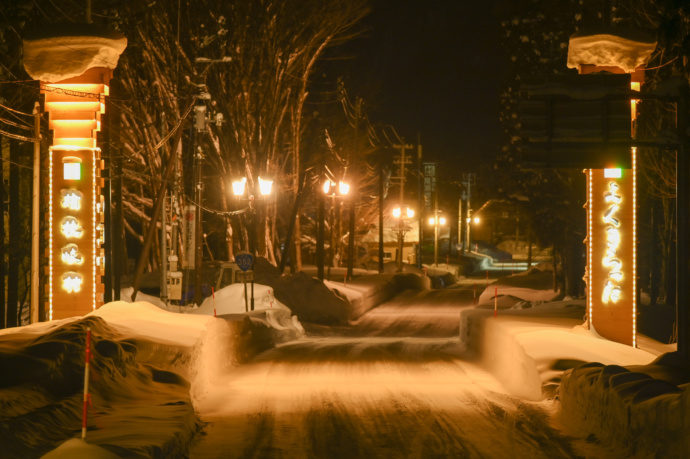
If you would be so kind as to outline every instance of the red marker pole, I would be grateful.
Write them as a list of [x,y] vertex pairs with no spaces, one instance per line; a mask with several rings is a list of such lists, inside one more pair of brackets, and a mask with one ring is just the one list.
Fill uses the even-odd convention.
[[214,288],[212,285],[212,299],[214,311],[214,317],[217,317],[215,303],[215,297]]
[[497,317],[497,287],[495,287],[495,302],[494,317]]
[[90,342],[91,340],[91,330],[89,326],[86,332],[86,341],[85,364],[84,384],[83,397],[83,415],[82,432],[81,439],[84,440],[86,436],[87,424],[88,407],[89,395],[88,391],[89,379],[89,362],[91,358]]

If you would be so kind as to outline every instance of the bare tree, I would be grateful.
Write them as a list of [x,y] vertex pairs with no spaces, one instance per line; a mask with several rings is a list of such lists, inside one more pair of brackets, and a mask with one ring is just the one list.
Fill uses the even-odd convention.
[[[256,195],[258,176],[269,176],[274,179],[275,192],[281,204],[278,213],[289,209],[287,196],[296,197],[302,173],[300,145],[303,134],[303,109],[309,94],[309,83],[315,64],[326,48],[349,38],[355,30],[355,25],[367,13],[366,0],[324,2],[317,0],[269,1],[249,0],[231,3],[208,0],[204,5],[211,17],[194,31],[199,55],[224,62],[213,64],[202,71],[215,104],[212,108],[223,114],[228,123],[221,127],[211,126],[210,131],[215,141],[209,145],[209,161],[223,178],[233,175],[246,177],[249,189]],[[256,206],[258,226],[258,254],[274,260],[273,242],[276,238],[275,218],[271,218],[270,204]],[[225,193],[222,198],[229,200],[229,194]],[[225,207],[229,208],[233,205],[226,202]]]

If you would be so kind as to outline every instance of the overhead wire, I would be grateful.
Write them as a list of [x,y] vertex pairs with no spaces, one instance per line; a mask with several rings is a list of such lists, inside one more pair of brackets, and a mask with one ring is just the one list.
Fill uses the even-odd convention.
[[1,122],[8,125],[16,127],[20,129],[27,130],[32,130],[33,128],[32,126],[24,125],[22,125],[13,121],[0,117],[0,122]]
[[224,211],[207,207],[200,203],[196,202],[193,198],[189,197],[186,193],[182,192],[182,197],[196,206],[202,209],[207,212],[222,216],[231,216],[240,215],[245,213],[251,210],[251,207],[246,207],[242,209],[235,211]]
[[18,140],[29,142],[33,142],[32,143],[37,141],[37,139],[30,137],[23,136],[16,134],[11,133],[0,129],[0,135],[1,135]]

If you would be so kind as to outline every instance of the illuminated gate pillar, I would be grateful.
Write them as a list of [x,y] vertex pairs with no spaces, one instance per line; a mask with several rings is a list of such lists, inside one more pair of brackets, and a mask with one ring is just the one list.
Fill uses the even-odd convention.
[[[609,169],[587,169],[587,237],[585,241],[587,248],[587,268],[585,276],[587,287],[587,312],[588,324],[602,336],[616,342],[636,346],[637,282],[636,173],[636,149],[632,148],[632,169],[622,170],[612,163]],[[644,67],[656,45],[656,41],[638,32],[608,27],[593,33],[575,33],[570,40],[568,54],[568,67],[577,68],[580,74],[603,72],[622,74],[631,73],[631,89],[639,91],[644,78]],[[631,137],[634,137],[635,113],[635,100],[631,100]]]
[[26,71],[34,78],[41,81],[41,93],[45,95],[45,111],[49,112],[49,129],[53,130],[53,144],[49,149],[47,165],[48,175],[46,186],[46,254],[47,258],[46,309],[48,320],[84,315],[98,308],[103,303],[103,283],[104,259],[102,246],[104,239],[103,202],[101,173],[103,166],[95,135],[100,129],[100,120],[105,108],[104,97],[108,95],[108,86],[119,57],[126,46],[126,38],[118,33],[103,30],[91,25],[71,25],[65,30],[44,31],[24,41]]

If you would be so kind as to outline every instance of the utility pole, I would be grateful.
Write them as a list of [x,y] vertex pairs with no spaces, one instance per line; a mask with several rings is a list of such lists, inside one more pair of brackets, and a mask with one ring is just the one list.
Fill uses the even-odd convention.
[[[353,176],[351,180],[350,194],[349,221],[348,257],[346,279],[351,280],[353,276],[353,269],[355,261],[355,229],[356,207],[357,192]],[[359,121],[361,114],[362,98],[357,98],[356,110],[355,133],[354,137],[355,147],[358,151],[359,133]],[[353,164],[350,159],[350,164]]]
[[398,178],[400,182],[400,194],[399,203],[402,207],[404,198],[405,171],[406,164],[410,164],[411,160],[406,157],[405,151],[413,149],[413,146],[408,144],[401,145],[394,145],[393,148],[400,149],[400,159],[393,162],[400,165],[400,174]]
[[194,303],[200,305],[203,300],[202,283],[202,264],[203,258],[202,233],[203,229],[202,220],[202,211],[200,204],[202,199],[203,181],[202,164],[203,160],[203,156],[201,148],[197,146],[197,151],[195,156],[196,168],[195,200],[197,209],[195,223],[195,272],[194,295]]
[[317,239],[316,255],[317,269],[317,274],[318,280],[323,281],[324,279],[324,258],[325,216],[325,196],[321,193],[317,191],[318,206]]
[[39,223],[40,197],[40,150],[41,142],[40,123],[41,117],[40,102],[35,102],[33,113],[34,117],[34,136],[33,167],[33,188],[32,211],[32,246],[31,269],[31,291],[30,322],[35,323],[39,321],[39,258],[40,254]]
[[676,316],[677,338],[677,352],[686,362],[690,360],[690,340],[687,333],[690,328],[690,312],[688,304],[690,300],[690,286],[687,281],[689,274],[688,258],[690,254],[690,243],[687,236],[690,230],[690,166],[688,128],[690,124],[688,116],[690,92],[686,83],[681,88],[681,96],[678,105],[678,133],[681,143],[676,155]]
[[[160,269],[161,278],[160,281],[160,298],[164,304],[168,304],[167,279],[167,223],[166,219],[167,205],[167,188],[163,195],[163,204],[161,208],[161,216],[160,251],[161,249],[160,260],[161,258]],[[167,133],[165,121],[165,114],[164,111],[161,115],[161,136],[165,137]],[[168,161],[175,161],[175,157],[173,148],[171,148],[170,153],[168,157]]]
[[400,183],[400,189],[399,204],[401,211],[401,215],[399,220],[398,237],[399,241],[398,258],[398,269],[401,273],[402,271],[404,240],[403,225],[403,216],[402,216],[404,197],[405,171],[406,164],[410,164],[411,160],[406,157],[406,150],[411,150],[414,146],[407,144],[400,145],[394,145],[393,148],[400,149],[400,159],[393,162],[400,165],[400,174],[398,178]]
[[384,166],[382,160],[379,166],[379,193],[378,191],[379,199],[378,218],[379,222],[378,229],[378,261],[379,273],[383,273],[384,269],[384,264],[383,257],[384,259],[383,234],[383,227],[384,221],[383,217],[384,197]]
[[462,240],[462,199],[459,199],[458,210],[458,232],[457,236],[458,244],[461,244]]
[[[202,237],[203,225],[202,210],[200,206],[202,201],[203,181],[203,153],[200,147],[195,143],[196,147],[195,160],[196,167],[195,202],[197,208],[195,224],[195,272],[194,295],[194,303],[200,305],[203,300],[202,283],[202,268],[203,254]],[[195,114],[195,128],[197,135],[206,131],[206,105],[198,105],[194,108]]]
[[466,222],[465,245],[465,250],[469,253],[471,248],[469,247],[470,241],[471,203],[471,188],[475,181],[475,173],[467,173],[463,175],[463,180],[467,191],[466,200]]
[[439,221],[438,198],[438,190],[436,190],[434,200],[434,263],[435,267],[438,267],[438,250],[439,228]]
[[423,178],[422,159],[422,146],[420,142],[420,135],[418,134],[417,144],[418,162],[417,160],[418,172],[418,210],[419,214],[418,237],[417,255],[416,266],[421,269],[422,267],[422,253],[423,231],[423,225],[425,213],[424,212]]

